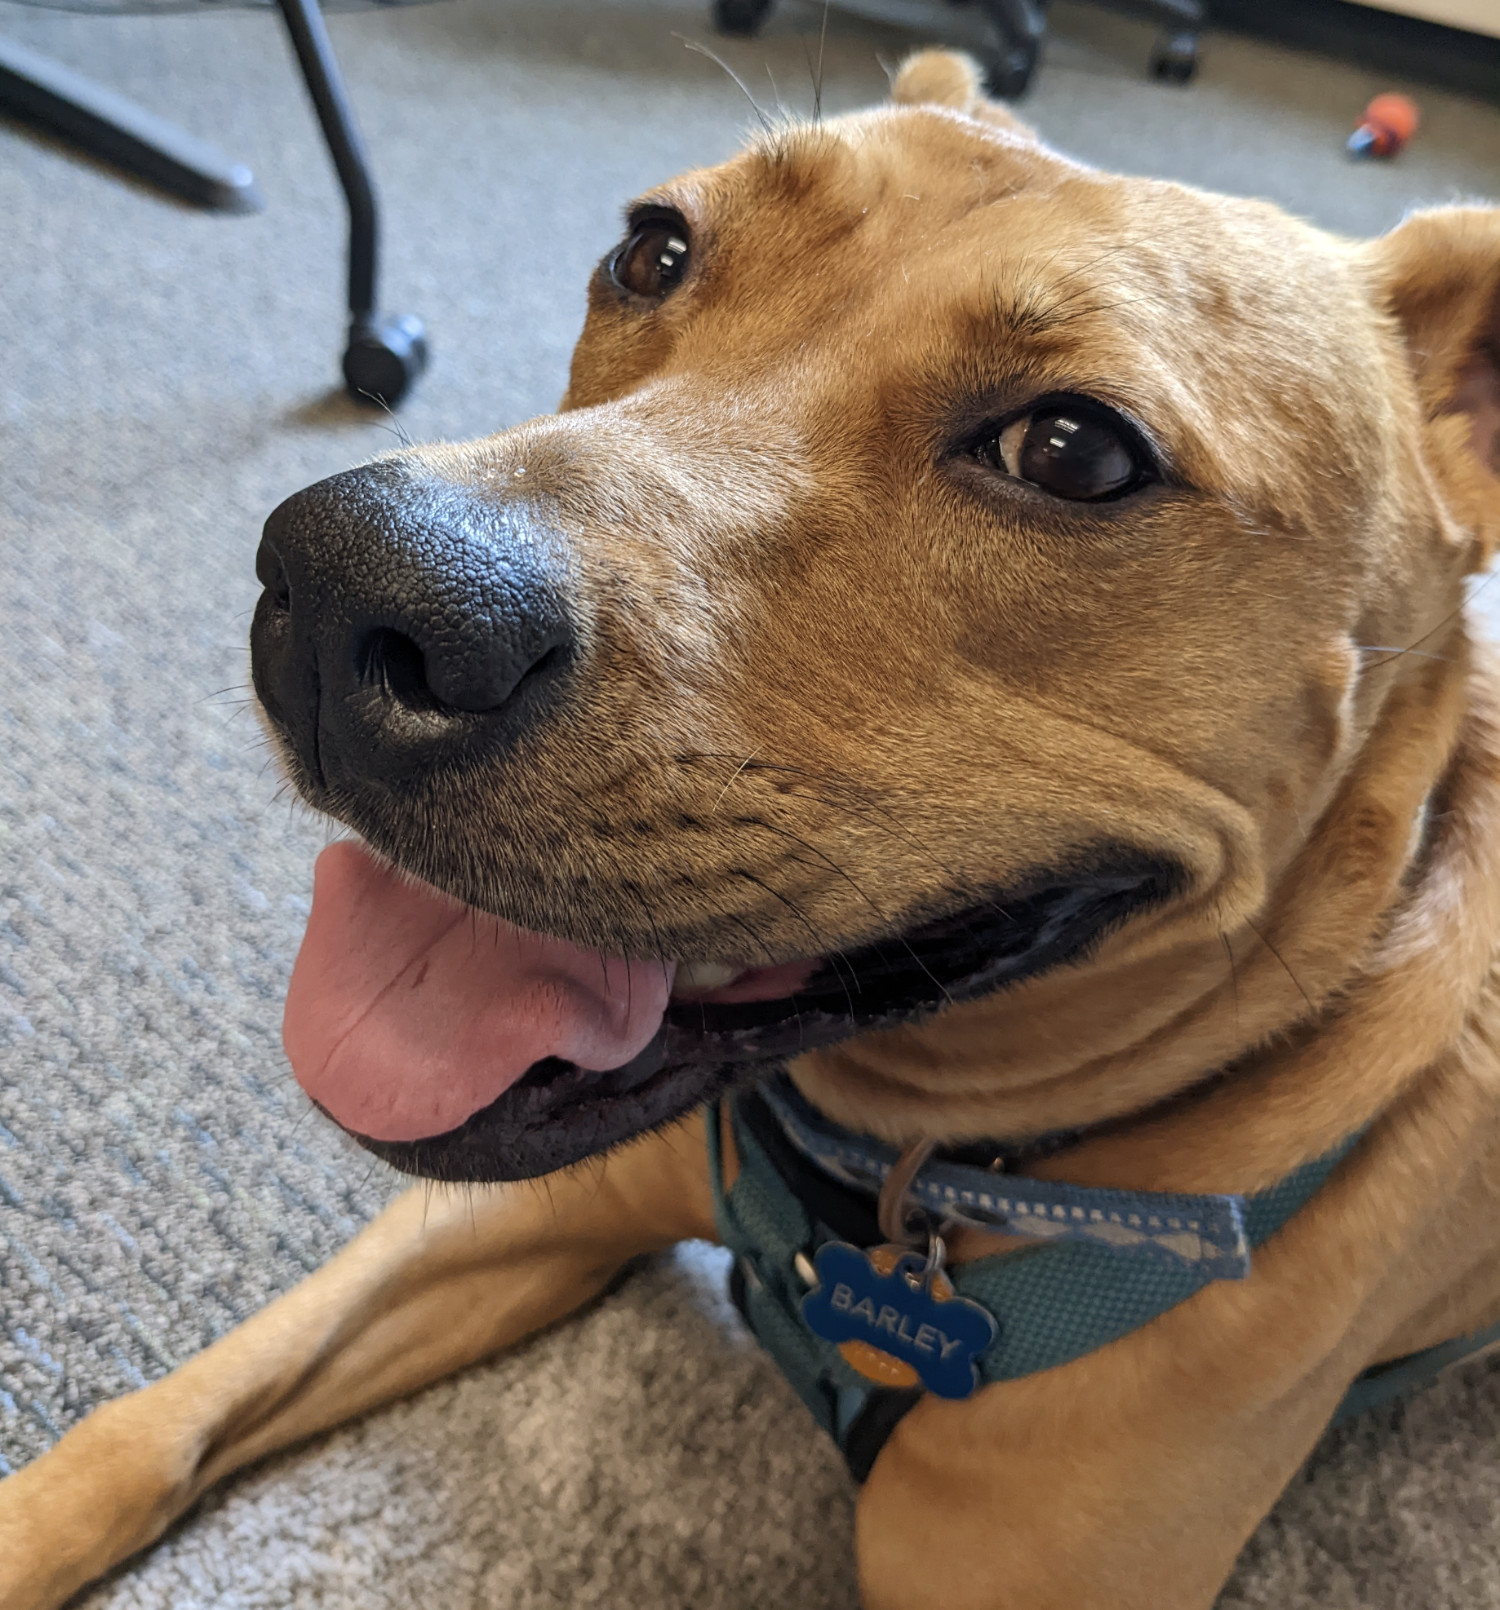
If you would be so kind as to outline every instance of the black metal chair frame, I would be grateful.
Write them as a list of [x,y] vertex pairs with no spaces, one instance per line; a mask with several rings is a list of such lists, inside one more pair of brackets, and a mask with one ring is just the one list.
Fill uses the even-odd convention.
[[[985,17],[996,43],[985,63],[988,92],[1008,100],[1021,96],[1030,85],[1046,34],[1046,0],[948,0],[952,4],[974,3]],[[1204,0],[1133,0],[1134,7],[1160,17],[1166,29],[1153,52],[1150,69],[1158,78],[1185,84],[1196,72],[1198,34],[1205,21]],[[757,33],[774,8],[776,0],[710,0],[713,20],[721,31],[735,36]]]
[[[343,366],[346,388],[358,400],[394,408],[426,366],[427,348],[422,322],[411,316],[380,316],[376,301],[379,234],[379,211],[369,165],[318,0],[277,0],[347,203],[349,222],[347,265],[349,328]],[[262,206],[249,169],[118,94],[12,42],[0,39],[0,111],[42,128],[172,194],[204,207],[244,213]]]
[[[1045,0],[974,0],[986,17],[999,41],[999,49],[989,65],[988,82],[991,92],[1009,99],[1024,94],[1038,63],[1046,32]],[[1158,16],[1167,27],[1153,51],[1150,66],[1155,77],[1180,83],[1187,82],[1196,72],[1198,33],[1205,21],[1203,0],[1136,0],[1137,7]]]

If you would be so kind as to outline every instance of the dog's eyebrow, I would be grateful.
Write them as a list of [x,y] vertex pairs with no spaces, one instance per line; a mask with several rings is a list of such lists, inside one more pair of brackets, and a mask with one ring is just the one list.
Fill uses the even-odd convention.
[[1089,329],[1074,328],[1094,315],[1108,314],[1108,296],[1097,302],[1057,296],[1046,284],[991,287],[951,308],[949,315],[958,331],[960,344],[980,369],[995,367],[984,355],[996,356],[1004,373],[1033,370],[1050,371],[1058,367],[1092,369],[1087,354]]
[[1034,282],[1022,286],[999,289],[987,311],[987,320],[998,335],[1015,340],[1039,341],[1059,333],[1084,316],[1089,309],[1079,305],[1077,299],[1059,295],[1053,287]]
[[1093,272],[1134,247],[1129,239],[1114,241],[1093,257],[1052,274],[1056,256],[1039,263],[1019,263],[1013,281],[995,289],[988,319],[1000,331],[1015,338],[1037,339],[1056,334],[1082,320],[1122,308],[1139,299],[1126,287],[1109,288],[1099,283]]

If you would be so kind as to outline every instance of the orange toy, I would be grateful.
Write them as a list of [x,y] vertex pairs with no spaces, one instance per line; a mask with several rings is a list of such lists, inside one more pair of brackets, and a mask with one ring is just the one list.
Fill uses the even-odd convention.
[[1386,93],[1373,98],[1363,113],[1360,123],[1347,142],[1348,150],[1354,155],[1389,159],[1398,154],[1416,132],[1420,121],[1419,111],[1414,101],[1400,93]]

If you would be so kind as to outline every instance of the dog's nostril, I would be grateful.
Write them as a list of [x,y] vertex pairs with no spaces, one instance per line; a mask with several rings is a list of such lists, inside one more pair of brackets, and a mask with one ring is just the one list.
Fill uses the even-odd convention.
[[291,603],[291,588],[285,565],[275,547],[267,540],[263,539],[258,547],[255,564],[256,574],[267,593],[273,607],[282,611],[289,611]]
[[443,664],[432,666],[421,645],[407,634],[384,626],[370,631],[359,642],[355,657],[357,675],[364,685],[378,690],[383,698],[413,711],[448,714],[479,713],[499,708],[515,696],[523,684],[562,668],[568,657],[568,645],[556,644],[547,649],[516,678],[514,667],[508,667],[498,676],[475,678],[472,686],[449,695],[446,683],[442,694],[433,687],[433,676],[444,677]]
[[571,645],[559,643],[548,648],[524,671],[513,692],[518,691],[522,683],[541,679],[544,675],[562,669],[570,658]]
[[369,633],[362,642],[358,654],[358,672],[362,682],[380,689],[386,699],[414,710],[437,711],[449,708],[433,692],[428,682],[425,656],[420,646],[410,636],[390,628],[379,628]]

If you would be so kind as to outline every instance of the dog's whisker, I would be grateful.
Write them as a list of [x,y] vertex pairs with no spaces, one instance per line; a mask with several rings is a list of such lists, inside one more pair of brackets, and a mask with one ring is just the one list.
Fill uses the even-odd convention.
[[1279,951],[1260,930],[1254,923],[1246,919],[1246,925],[1263,946],[1268,950],[1302,997],[1309,1010],[1316,1011],[1315,1004],[1289,965]]
[[725,784],[709,813],[716,814],[724,799],[733,785],[739,778],[751,765],[755,758],[753,751],[740,762]]
[[664,981],[668,979],[667,964],[676,958],[669,957],[652,909],[643,892],[637,887],[630,889],[651,933],[655,957],[662,965]]
[[378,405],[388,416],[389,423],[379,422],[380,427],[396,437],[404,449],[411,449],[415,444],[405,427],[385,398],[370,392],[361,392],[362,396]]
[[[834,947],[820,951],[818,959],[826,962],[837,977],[841,988],[844,992],[850,1015],[854,1012],[853,993],[861,993],[858,972],[847,952],[843,948]],[[816,870],[818,864],[804,859],[794,853],[786,854],[785,860],[792,865]],[[855,987],[852,994],[850,988],[851,979]]]
[[1050,321],[1053,329],[1060,329],[1087,317],[1113,312],[1123,308],[1150,301],[1145,297],[1121,299],[1106,303],[1083,303],[1075,299],[1070,299],[1064,308],[1052,310]]
[[812,939],[815,954],[822,955],[830,940],[812,922],[797,903],[755,874],[744,868],[733,868],[731,875],[760,889],[789,910],[808,932]]
[[809,792],[796,797],[809,798],[826,807],[848,810],[865,824],[879,830],[923,856],[934,868],[948,878],[957,877],[955,870],[937,854],[935,850],[889,811],[869,801],[834,800]]
[[843,879],[883,922],[889,921],[888,916],[847,871],[819,848],[791,830],[761,818],[745,818],[746,825],[754,825],[793,841],[815,856],[837,876]]
[[[876,913],[883,923],[889,926],[892,920],[848,873],[824,856],[822,858],[837,873],[845,879],[855,891]],[[931,973],[905,938],[899,940],[927,977],[939,988],[945,999],[952,1000],[947,990]],[[848,957],[846,952],[840,950],[827,953],[831,962],[832,956],[837,956],[849,967],[850,975],[854,978],[856,991],[860,989],[858,971]],[[977,937],[966,920],[960,924],[964,932],[972,937]],[[806,845],[813,853],[821,855],[815,846]],[[851,1001],[851,1013],[853,1009]]]
[[[294,1139],[305,1123],[318,1109],[309,1099],[295,1120],[288,1134],[288,1140]],[[293,1075],[291,1080],[295,1085],[295,1079]],[[300,1090],[300,1086],[295,1087]]]
[[1441,618],[1431,629],[1421,635],[1410,645],[1392,652],[1387,659],[1375,661],[1364,669],[1369,670],[1376,669],[1402,656],[1413,655],[1419,651],[1421,645],[1453,622],[1500,576],[1500,568],[1491,571],[1485,578],[1471,589],[1460,604]]
[[742,79],[726,61],[702,42],[674,32],[673,37],[678,39],[687,50],[704,56],[722,69],[741,91],[749,102],[766,134],[774,134],[776,130],[774,123],[768,117]]
[[814,102],[813,123],[821,123],[820,99],[813,61],[807,39],[805,35],[798,35],[803,49],[805,62],[813,88]]
[[776,107],[779,118],[785,123],[795,121],[780,96],[779,91],[770,63],[766,61],[765,66],[766,75],[771,86],[773,101]]
[[[774,965],[776,958],[775,950],[766,943],[740,915],[730,912],[726,912],[719,916],[719,920],[728,922],[746,934],[755,950],[759,952],[766,965]],[[754,960],[752,956],[747,955],[746,961]]]
[[1383,653],[1393,658],[1408,657],[1417,657],[1445,663],[1451,663],[1451,657],[1427,652],[1412,648],[1405,648],[1395,645],[1355,645],[1356,651],[1362,653]]
[[[928,859],[944,876],[953,877],[957,874],[933,849],[875,800],[868,787],[839,774],[814,771],[808,768],[783,764],[753,756],[741,768],[744,772],[769,771],[803,778],[840,791],[843,797],[831,799],[809,791],[799,795],[829,808],[850,810],[865,820],[901,839]],[[690,766],[696,761],[732,760],[732,756],[721,752],[701,751],[674,757],[678,764]]]
[[[889,925],[890,918],[847,871],[841,867],[817,847],[788,830],[761,820],[758,825],[795,841],[815,855],[838,876],[844,879],[861,899],[874,911],[883,924]],[[843,949],[836,948],[822,953],[839,974],[841,985],[848,996],[848,984],[838,966],[838,961],[846,965],[858,991],[859,987],[858,972]],[[793,861],[805,865],[800,858],[793,856]],[[848,1005],[853,1013],[852,998]]]
[[1234,1031],[1236,1043],[1241,1039],[1238,972],[1231,942],[1227,934],[1221,934],[1221,938],[1229,966],[1232,990],[1232,1004],[1235,1027]]

